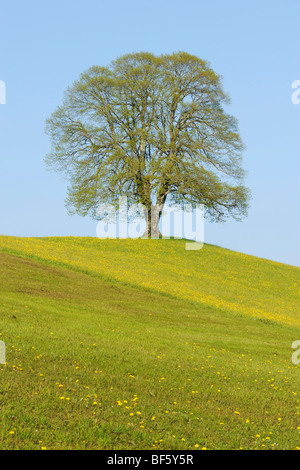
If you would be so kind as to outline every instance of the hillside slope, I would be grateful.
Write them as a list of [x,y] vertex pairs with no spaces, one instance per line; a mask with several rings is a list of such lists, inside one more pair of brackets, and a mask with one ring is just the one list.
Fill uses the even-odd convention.
[[65,264],[71,267],[134,285],[143,287],[218,308],[229,310],[238,314],[245,314],[279,322],[289,325],[300,326],[300,268],[286,265],[262,259],[210,245],[204,245],[204,249],[197,251],[186,251],[184,240],[102,240],[95,238],[63,237],[43,238],[18,238],[1,236],[0,241],[0,248],[46,260]]
[[[299,445],[299,367],[291,363],[291,343],[299,338],[299,328],[269,321],[236,311],[191,300],[174,292],[165,291],[167,295],[144,288],[141,282],[137,288],[115,280],[118,256],[122,267],[126,267],[131,284],[136,282],[134,267],[148,273],[150,284],[157,282],[145,254],[135,253],[135,265],[130,263],[133,246],[106,241],[99,257],[101,241],[86,239],[23,240],[3,237],[1,243],[5,250],[0,251],[0,337],[7,346],[7,365],[0,365],[0,449],[7,449],[256,449],[296,449]],[[164,241],[164,253],[173,253],[173,269],[169,271],[172,259],[165,257],[159,262],[160,248],[148,245],[146,252],[151,251],[155,270],[160,265],[165,280],[171,271],[174,280],[181,279],[176,270],[182,244]],[[296,277],[297,269],[275,265],[264,269],[290,273]],[[288,281],[281,293],[288,300]],[[22,256],[4,251],[22,251]],[[185,286],[189,285],[183,274],[182,279]],[[292,308],[285,319],[292,318]],[[213,264],[206,269],[216,269],[217,265]],[[48,258],[47,262],[32,257]],[[206,247],[220,253],[216,247]],[[111,281],[102,275],[111,275]]]

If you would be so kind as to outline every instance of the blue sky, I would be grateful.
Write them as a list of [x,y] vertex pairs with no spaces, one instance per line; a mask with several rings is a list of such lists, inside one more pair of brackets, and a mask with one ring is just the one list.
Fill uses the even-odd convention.
[[299,163],[300,136],[299,132],[300,106],[292,103],[292,82],[300,79],[299,46],[300,0],[126,0],[54,0],[50,1],[34,0],[0,0],[0,79],[6,83],[6,105],[0,104],[0,234],[22,236],[52,236],[57,235],[96,236],[96,222],[91,219],[68,215],[64,206],[67,183],[60,175],[46,171],[43,158],[50,151],[50,140],[44,133],[45,120],[61,102],[64,90],[85,70],[93,65],[105,65],[122,54],[135,51],[148,51],[158,54],[183,50],[210,61],[212,68],[224,77],[224,87],[231,97],[232,102],[229,111],[239,119],[240,133],[245,143],[244,166],[248,173],[246,184],[251,188],[253,196],[248,218],[241,223],[232,221],[221,224],[205,224],[205,242],[217,245],[257,256],[300,266]]

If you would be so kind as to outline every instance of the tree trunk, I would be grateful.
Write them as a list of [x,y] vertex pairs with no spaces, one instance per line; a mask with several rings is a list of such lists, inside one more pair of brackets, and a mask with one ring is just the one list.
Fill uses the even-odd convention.
[[152,203],[152,205],[145,209],[145,216],[147,224],[147,228],[145,232],[142,237],[143,238],[153,239],[157,239],[162,237],[162,235],[159,231],[159,223],[163,208],[163,205],[157,205],[159,204],[153,205]]

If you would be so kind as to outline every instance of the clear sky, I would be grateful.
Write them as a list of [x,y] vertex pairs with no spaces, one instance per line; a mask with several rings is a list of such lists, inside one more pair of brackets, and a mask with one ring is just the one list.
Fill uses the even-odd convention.
[[231,97],[232,102],[229,111],[238,118],[242,137],[245,143],[244,166],[248,173],[246,184],[251,188],[253,196],[248,218],[241,223],[232,221],[223,224],[205,223],[205,242],[261,257],[300,266],[299,236],[300,176],[299,154],[300,146],[300,104],[292,104],[292,81],[300,80],[299,41],[300,0],[38,0],[0,0],[0,79],[6,83],[6,104],[0,104],[0,234],[22,236],[52,236],[57,235],[96,236],[96,221],[78,216],[69,217],[64,206],[67,183],[60,175],[46,171],[43,158],[50,149],[50,140],[44,133],[44,121],[62,101],[64,90],[85,70],[93,65],[107,65],[119,55],[136,51],[149,51],[156,54],[186,51],[209,61],[213,69],[224,77],[224,87]]

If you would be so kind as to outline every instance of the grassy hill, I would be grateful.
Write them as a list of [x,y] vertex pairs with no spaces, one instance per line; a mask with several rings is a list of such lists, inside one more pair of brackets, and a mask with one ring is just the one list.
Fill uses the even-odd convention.
[[39,238],[31,239],[0,237],[0,339],[6,342],[7,365],[0,365],[0,449],[7,449],[257,449],[294,449],[299,447],[299,367],[291,364],[292,342],[300,338],[299,295],[299,268],[284,265],[207,245],[201,251],[185,251],[183,240],[102,240],[90,238]]

